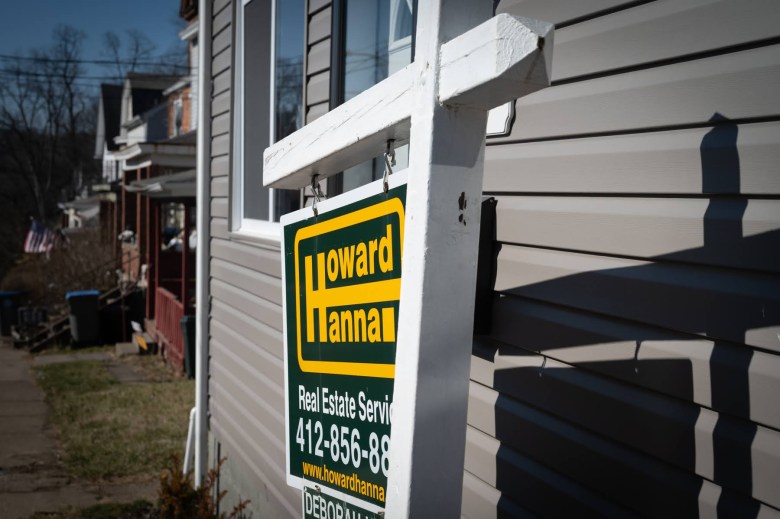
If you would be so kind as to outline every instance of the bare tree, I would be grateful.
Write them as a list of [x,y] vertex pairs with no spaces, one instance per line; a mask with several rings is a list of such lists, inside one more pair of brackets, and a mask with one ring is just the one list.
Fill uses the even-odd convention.
[[15,196],[22,196],[29,200],[30,206],[28,213],[43,222],[50,216],[63,190],[71,186],[74,170],[90,170],[93,164],[88,152],[89,134],[94,130],[94,121],[87,118],[95,112],[89,108],[89,96],[77,79],[83,74],[80,56],[85,34],[71,27],[61,26],[54,31],[51,47],[8,61],[0,73],[0,147],[5,168],[3,174],[9,176],[10,183],[5,181],[0,189]]
[[128,73],[134,72],[155,73],[163,75],[180,75],[186,71],[186,54],[180,48],[172,49],[161,55],[156,55],[157,46],[143,33],[137,30],[128,30],[123,38],[111,31],[104,33],[102,38],[104,47],[102,54],[106,61],[104,65],[116,80],[120,80],[126,77]]

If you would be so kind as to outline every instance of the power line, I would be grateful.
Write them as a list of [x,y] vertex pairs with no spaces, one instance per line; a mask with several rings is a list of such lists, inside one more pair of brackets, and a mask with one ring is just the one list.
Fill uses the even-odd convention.
[[[189,66],[172,62],[158,61],[142,61],[120,60],[97,60],[75,59],[69,59],[68,63],[85,64],[110,65],[128,65],[151,66],[168,66],[182,68],[189,68]],[[0,54],[0,59],[11,60],[19,60],[37,62],[56,62],[58,63],[64,61],[53,58],[39,57],[29,57]]]

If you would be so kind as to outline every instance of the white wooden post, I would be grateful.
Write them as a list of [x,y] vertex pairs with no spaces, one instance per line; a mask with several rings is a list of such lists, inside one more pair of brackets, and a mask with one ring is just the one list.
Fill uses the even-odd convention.
[[264,153],[264,184],[276,187],[300,188],[309,184],[312,174],[326,177],[383,152],[386,140],[411,141],[397,347],[386,517],[455,517],[460,514],[472,335],[486,117],[488,109],[547,86],[551,69],[552,25],[503,15],[492,17],[492,0],[432,0],[418,3],[415,61],[411,65],[269,148]]

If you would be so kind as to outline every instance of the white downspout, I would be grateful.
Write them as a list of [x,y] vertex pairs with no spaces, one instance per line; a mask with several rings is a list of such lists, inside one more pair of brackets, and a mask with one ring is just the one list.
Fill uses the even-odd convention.
[[208,469],[208,380],[210,295],[209,291],[210,223],[210,180],[211,100],[212,95],[211,82],[211,63],[213,7],[213,0],[199,0],[199,15],[198,50],[199,55],[198,88],[199,92],[197,126],[197,242],[196,269],[196,385],[195,404],[196,408],[194,482],[199,486],[203,481]]

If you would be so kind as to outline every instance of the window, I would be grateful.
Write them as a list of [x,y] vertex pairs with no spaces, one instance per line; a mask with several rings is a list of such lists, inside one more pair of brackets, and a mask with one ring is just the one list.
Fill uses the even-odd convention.
[[[337,93],[339,97],[337,104],[347,101],[409,64],[412,59],[412,44],[414,4],[412,0],[341,0],[344,2],[343,53],[334,68],[341,71],[342,79],[341,83],[342,91]],[[340,187],[334,186],[337,191],[347,191],[382,177],[385,161],[373,159],[344,171]],[[397,169],[402,169],[408,166],[408,145],[396,150]]]
[[278,219],[282,214],[299,208],[300,191],[268,189],[262,186],[262,152],[269,144],[287,136],[302,125],[303,52],[304,42],[304,0],[237,0],[233,88],[234,92],[232,142],[233,163],[231,201],[231,229],[235,232],[275,237],[279,235]]

